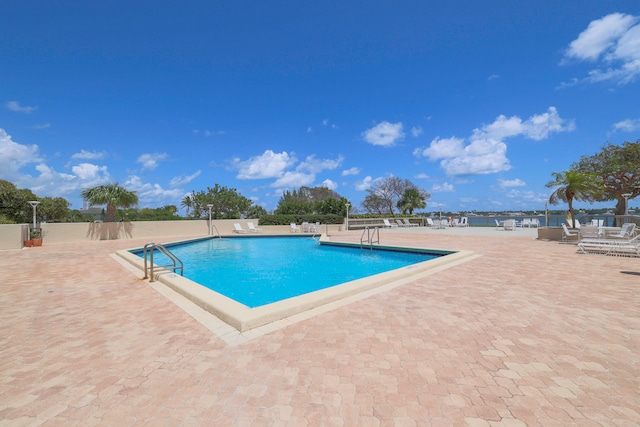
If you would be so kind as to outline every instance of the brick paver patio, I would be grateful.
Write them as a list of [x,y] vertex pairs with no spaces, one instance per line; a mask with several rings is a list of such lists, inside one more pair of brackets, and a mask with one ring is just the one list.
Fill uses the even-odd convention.
[[[577,254],[575,245],[536,240],[532,237],[457,235],[423,231],[397,232],[383,230],[381,243],[476,251],[480,256],[451,268],[421,277],[397,288],[373,295],[237,344],[225,342],[111,257],[113,251],[147,243],[133,240],[50,245],[0,253],[0,426],[553,426],[640,426],[640,259]],[[331,233],[334,240],[359,241],[359,232]]]

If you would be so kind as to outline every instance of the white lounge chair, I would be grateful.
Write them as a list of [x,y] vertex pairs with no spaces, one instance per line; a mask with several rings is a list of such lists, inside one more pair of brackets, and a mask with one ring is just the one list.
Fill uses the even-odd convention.
[[292,222],[291,224],[290,222],[290,232],[296,232],[301,231],[301,228],[297,224]]
[[504,221],[500,221],[497,219],[495,219],[496,227],[498,229],[502,229],[504,226]]
[[242,227],[239,223],[234,223],[234,228],[233,232],[241,234],[247,233],[248,232],[244,229]]
[[538,228],[540,225],[540,223],[538,219],[537,218],[533,218],[530,223],[530,227],[533,227]]
[[516,221],[514,220],[505,220],[503,226],[505,231],[511,231],[515,230],[516,226]]
[[252,232],[257,233],[262,231],[262,228],[256,227],[254,226],[253,222],[247,222],[247,225],[250,232]]
[[459,227],[468,227],[469,225],[468,221],[468,217],[461,217],[459,224],[458,222],[457,225]]
[[607,238],[623,239],[627,239],[635,235],[636,231],[636,224],[634,223],[626,223],[621,226],[621,227],[619,232],[615,234],[611,234],[607,235]]
[[597,226],[591,225],[586,225],[580,228],[580,239],[599,239],[601,236]]
[[434,227],[434,223],[433,219],[428,217],[427,219],[426,217],[426,226],[429,227]]
[[402,221],[404,222],[404,226],[407,227],[415,227],[419,226],[419,224],[411,223],[407,218],[403,218]]
[[383,219],[384,227],[387,228],[396,228],[399,226],[396,224],[391,224],[388,219]]
[[579,237],[579,231],[572,232],[570,231],[569,230],[565,222],[562,225],[563,230],[562,237],[562,241],[568,241],[566,240],[570,237],[575,237],[573,236]]
[[627,239],[595,239],[585,238],[578,243],[579,252],[584,253],[614,254],[621,255],[633,255],[640,256],[640,235]]
[[444,229],[447,227],[448,223],[446,220],[433,220],[433,228],[438,229]]

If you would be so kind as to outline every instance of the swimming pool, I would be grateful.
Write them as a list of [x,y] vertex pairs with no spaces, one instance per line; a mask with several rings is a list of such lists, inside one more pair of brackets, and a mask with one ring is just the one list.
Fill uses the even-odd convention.
[[[436,258],[443,255],[431,252],[367,249],[321,244],[317,240],[307,237],[253,237],[239,238],[211,239],[170,246],[171,252],[184,262],[184,276],[212,290],[253,308],[366,277]],[[159,264],[165,264],[169,261],[160,253],[155,253],[154,260]],[[135,251],[139,256],[143,256],[142,251]]]
[[[325,307],[332,307],[361,298],[366,295],[400,286],[420,275],[425,276],[473,258],[473,252],[463,251],[428,250],[421,248],[408,248],[375,245],[376,250],[402,251],[430,253],[443,255],[431,260],[409,265],[303,294],[252,308],[220,293],[205,287],[193,280],[174,273],[161,274],[156,282],[151,285],[181,308],[187,310],[183,302],[157,287],[159,282],[201,307],[241,333],[282,320],[276,325],[286,325],[295,318],[299,320],[320,313]],[[144,271],[143,259],[134,253],[142,247],[117,251],[115,255],[140,271]],[[323,235],[320,240],[320,244],[348,248],[359,251],[369,251],[369,249],[361,249],[359,244],[331,241],[328,236]],[[212,239],[200,238],[184,242],[163,243],[173,252],[178,244]],[[253,236],[224,237],[222,241],[230,240],[253,239]],[[315,262],[309,269],[322,268],[323,264]],[[265,253],[255,255],[260,259]],[[295,239],[301,237],[286,237],[286,239]],[[257,239],[269,239],[265,236]],[[245,260],[249,254],[244,254]]]

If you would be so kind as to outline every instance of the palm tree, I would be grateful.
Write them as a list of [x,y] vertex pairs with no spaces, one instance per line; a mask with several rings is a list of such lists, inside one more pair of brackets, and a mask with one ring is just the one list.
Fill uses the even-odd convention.
[[553,205],[557,205],[560,201],[567,202],[572,221],[571,227],[575,229],[575,216],[573,212],[573,201],[593,201],[595,193],[597,189],[594,176],[575,170],[568,170],[563,173],[557,172],[552,173],[554,180],[547,183],[545,187],[552,188],[557,187],[549,198],[549,202]]
[[114,183],[86,189],[82,191],[81,196],[88,201],[90,205],[107,205],[106,218],[107,223],[115,221],[117,208],[128,208],[134,206],[138,203],[138,197],[135,192],[129,191],[125,188],[118,185],[118,183]]
[[411,216],[413,213],[414,209],[422,209],[426,207],[426,196],[421,191],[416,188],[407,188],[404,192],[401,199],[398,201],[397,206],[403,213],[409,212]]

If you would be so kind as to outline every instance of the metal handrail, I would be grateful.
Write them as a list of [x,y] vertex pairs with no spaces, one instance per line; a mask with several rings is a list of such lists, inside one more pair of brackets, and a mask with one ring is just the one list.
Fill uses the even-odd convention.
[[221,239],[222,238],[220,233],[215,224],[211,224],[210,230],[209,231],[209,235],[212,235],[211,229],[215,229],[216,232],[218,237],[219,238]]
[[[367,245],[368,243],[370,247],[372,247],[374,242],[379,244],[380,237],[379,239],[379,228],[375,226],[372,233],[368,226],[366,226],[363,231],[362,236],[361,234],[360,245],[362,249],[364,238],[365,232],[367,235],[367,240],[366,238]],[[377,237],[377,241],[373,239]]]
[[[165,247],[161,244],[157,244],[153,242],[146,243],[143,251],[144,265],[144,269],[145,275],[143,279],[150,279],[150,283],[156,280],[158,274],[162,271],[171,271],[175,273],[177,269],[182,277],[183,275],[183,262]],[[156,266],[153,261],[154,253],[156,249],[158,250],[170,259],[172,263],[161,265]],[[147,259],[147,253],[149,250],[149,262],[150,266],[148,268]]]

